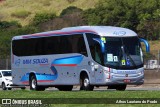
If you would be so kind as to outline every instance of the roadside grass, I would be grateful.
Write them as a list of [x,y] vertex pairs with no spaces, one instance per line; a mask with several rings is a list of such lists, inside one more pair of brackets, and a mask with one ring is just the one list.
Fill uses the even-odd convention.
[[160,98],[160,92],[158,91],[118,91],[108,90],[104,91],[106,90],[98,91],[73,91],[69,92],[63,91],[38,91],[22,90],[13,90],[9,91],[0,91],[0,98]]
[[[160,98],[160,92],[158,91],[115,91],[111,90],[93,91],[73,91],[69,92],[61,91],[39,91],[21,90],[12,90],[10,91],[0,91],[0,98],[90,98],[88,99],[93,98]],[[159,104],[52,104],[51,107],[155,107],[160,106]]]

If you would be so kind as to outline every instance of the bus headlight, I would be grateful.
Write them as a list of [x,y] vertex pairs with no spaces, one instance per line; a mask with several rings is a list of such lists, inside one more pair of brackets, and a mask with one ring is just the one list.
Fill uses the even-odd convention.
[[139,71],[141,72],[138,72],[138,76],[139,75],[143,74],[143,71]]

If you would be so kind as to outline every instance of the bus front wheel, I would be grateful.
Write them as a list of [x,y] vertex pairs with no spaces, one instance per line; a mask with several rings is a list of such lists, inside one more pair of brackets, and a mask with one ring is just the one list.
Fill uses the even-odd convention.
[[35,76],[36,75],[32,75],[30,79],[30,90],[43,91],[45,90],[45,87],[39,86],[37,84],[37,80]]
[[91,91],[93,91],[94,87],[95,86],[90,85],[90,83],[89,79],[87,75],[85,75],[81,77],[80,80],[80,90]]

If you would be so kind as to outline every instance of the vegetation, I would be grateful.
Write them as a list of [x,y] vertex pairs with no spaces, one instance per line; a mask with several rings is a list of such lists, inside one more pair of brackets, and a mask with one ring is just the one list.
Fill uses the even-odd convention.
[[160,1],[158,0],[116,0],[100,0],[100,1],[96,7],[92,9],[87,9],[89,10],[85,11],[85,18],[90,25],[106,25],[119,26],[129,28],[137,32],[140,36],[149,40],[156,40],[160,38],[160,29],[159,31],[160,25],[160,8],[159,10],[160,5]]
[[[88,9],[89,8],[94,8],[96,4],[99,0],[6,0],[2,2],[0,2],[0,20],[2,19],[4,21],[10,21],[15,20],[22,24],[22,26],[28,25],[32,20],[37,13],[43,13],[47,12],[54,13],[57,15],[58,15],[65,9],[70,6],[75,6],[84,10]],[[18,14],[18,16],[23,14],[27,14],[29,16],[24,18],[26,19],[24,19],[17,17],[13,17],[13,14]]]
[[33,19],[34,20],[30,23],[33,24],[35,26],[48,21],[56,17],[57,16],[53,13],[48,13],[44,12],[46,13],[37,13]]
[[13,12],[11,15],[11,16],[19,18],[23,18],[23,19],[28,17],[31,13],[31,12],[25,10],[21,10],[19,11]]
[[[12,37],[16,35],[21,35],[52,30],[59,29],[70,26],[91,25],[99,25],[116,26],[125,27],[133,30],[138,33],[139,36],[148,40],[155,41],[159,41],[153,46],[157,47],[153,49],[160,49],[157,45],[159,44],[160,34],[160,8],[159,10],[160,5],[160,1],[158,0],[119,0],[98,0],[90,0],[86,1],[82,0],[44,0],[46,1],[40,0],[36,1],[30,0],[25,1],[11,0],[7,0],[0,3],[0,46],[1,44],[0,51],[1,49],[0,57],[6,57],[10,56],[10,42]],[[149,57],[154,56],[151,54],[145,56]],[[14,21],[9,21],[10,20],[16,20]],[[19,5],[14,5],[17,3]]]
[[111,91],[107,90],[101,91],[73,91],[69,92],[61,91],[39,91],[23,90],[13,90],[9,91],[0,91],[0,98],[159,98],[160,94],[159,91]]

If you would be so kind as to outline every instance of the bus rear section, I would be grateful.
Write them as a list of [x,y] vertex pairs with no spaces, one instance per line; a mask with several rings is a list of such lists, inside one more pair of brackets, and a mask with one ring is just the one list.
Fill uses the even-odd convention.
[[78,66],[82,66],[82,67],[86,66],[86,60],[88,56],[84,37],[83,32],[80,32],[75,34],[71,32],[62,33],[61,35],[59,34],[60,30],[58,33],[56,32],[49,35],[47,32],[48,36],[44,36],[44,34],[36,36],[27,35],[25,36],[18,36],[13,38],[12,43],[12,60],[13,80],[14,84],[19,85],[25,85],[30,86],[31,91],[32,90],[45,90],[45,88],[50,87],[55,87],[59,89],[60,90],[67,91],[71,91],[73,87],[73,85],[76,85],[80,83],[80,81],[79,76],[81,71]]

